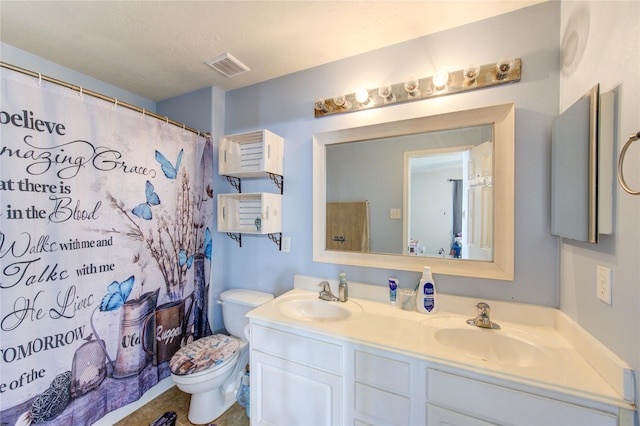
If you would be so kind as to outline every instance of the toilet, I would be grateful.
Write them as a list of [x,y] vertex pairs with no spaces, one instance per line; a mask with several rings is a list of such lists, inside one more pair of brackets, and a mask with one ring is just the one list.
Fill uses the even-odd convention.
[[191,399],[188,418],[191,423],[206,424],[216,419],[234,403],[241,378],[249,361],[248,329],[249,321],[245,316],[252,309],[273,299],[272,294],[246,289],[235,289],[222,292],[220,296],[224,326],[231,335],[217,334],[201,338],[179,349],[170,360],[171,379],[183,392],[191,394]]

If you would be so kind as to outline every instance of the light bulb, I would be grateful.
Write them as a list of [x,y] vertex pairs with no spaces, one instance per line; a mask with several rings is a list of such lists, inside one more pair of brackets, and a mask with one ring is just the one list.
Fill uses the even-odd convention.
[[367,89],[365,88],[361,88],[356,91],[355,94],[356,101],[363,105],[367,105],[369,102],[369,94]]
[[345,95],[335,95],[333,99],[334,105],[338,108],[350,109],[351,108],[351,104],[347,100]]
[[474,63],[475,64],[469,64],[463,71],[464,81],[466,85],[471,85],[475,83],[480,71],[480,67],[479,65]]
[[419,84],[419,80],[415,78],[411,78],[407,79],[404,84],[404,87],[410,99],[415,98],[420,96]]
[[395,95],[393,94],[391,85],[385,84],[383,84],[378,90],[378,94],[384,101],[384,103],[387,103],[394,102],[396,99]]
[[437,72],[433,76],[432,80],[435,90],[440,91],[444,90],[447,86],[449,79],[449,73],[445,70],[441,70]]
[[314,108],[317,112],[318,111],[326,113],[329,112],[329,108],[328,108],[324,99],[319,98],[315,100],[314,104]]
[[497,79],[500,80],[504,79],[513,66],[514,60],[510,57],[502,57],[496,64],[496,69]]

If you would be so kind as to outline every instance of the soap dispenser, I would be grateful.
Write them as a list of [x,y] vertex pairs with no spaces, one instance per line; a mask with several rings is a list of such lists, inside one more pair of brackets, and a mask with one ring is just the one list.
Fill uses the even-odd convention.
[[346,302],[348,299],[348,287],[346,279],[346,273],[342,271],[339,275],[339,286],[338,288],[339,292],[338,297],[340,302]]

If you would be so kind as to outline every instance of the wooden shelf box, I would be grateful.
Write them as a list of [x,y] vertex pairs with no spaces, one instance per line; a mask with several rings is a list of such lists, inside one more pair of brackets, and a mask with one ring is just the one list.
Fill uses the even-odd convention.
[[[217,201],[218,232],[256,234],[270,234],[282,232],[282,218],[281,216],[282,194],[264,193],[257,193],[218,194]],[[259,219],[259,228],[258,230],[257,219]]]
[[265,129],[251,132],[224,136],[220,138],[219,153],[219,175],[246,178],[265,177],[271,174],[283,176],[283,152],[284,142],[283,138]]

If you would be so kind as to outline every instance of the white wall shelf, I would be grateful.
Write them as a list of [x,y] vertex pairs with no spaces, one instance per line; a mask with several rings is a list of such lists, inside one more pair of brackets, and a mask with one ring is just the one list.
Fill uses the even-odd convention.
[[[218,232],[225,232],[242,247],[242,234],[267,235],[281,250],[282,234],[282,224],[281,211],[284,182],[283,169],[283,157],[284,139],[268,130],[260,130],[251,132],[222,136],[219,145],[219,174],[225,176],[230,184],[237,190],[238,194],[218,194]],[[257,193],[242,193],[242,178],[268,178],[280,189],[280,194],[263,192]]]

